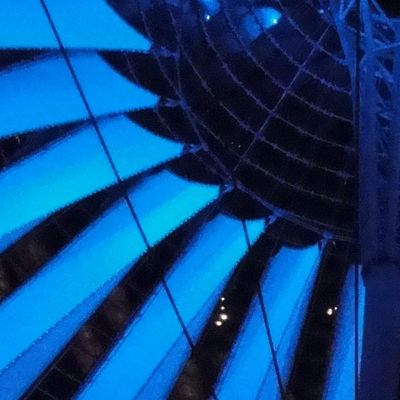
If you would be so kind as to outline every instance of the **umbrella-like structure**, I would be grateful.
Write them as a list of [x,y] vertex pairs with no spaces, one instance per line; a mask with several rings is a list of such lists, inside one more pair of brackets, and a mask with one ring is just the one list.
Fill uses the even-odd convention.
[[[342,399],[356,396],[363,321],[364,286],[361,279],[357,227],[359,205],[358,192],[358,116],[370,115],[357,94],[362,81],[365,28],[357,2],[329,2],[284,0],[90,0],[84,1],[26,0],[22,2],[0,1],[0,135],[1,139],[0,206],[0,398],[5,399],[207,399]],[[386,15],[366,6],[363,15]],[[385,158],[376,167],[386,171]]]

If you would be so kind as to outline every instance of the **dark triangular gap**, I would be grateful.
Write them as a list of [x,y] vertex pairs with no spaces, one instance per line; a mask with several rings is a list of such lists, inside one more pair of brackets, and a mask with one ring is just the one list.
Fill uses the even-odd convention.
[[8,50],[0,49],[0,71],[4,73],[4,70],[13,68],[21,64],[31,62],[44,54],[49,53],[49,51],[40,50],[16,49],[6,49]]
[[272,213],[262,205],[255,199],[249,195],[243,192],[238,189],[233,189],[233,190],[225,194],[221,201],[220,210],[224,213],[243,220],[248,219],[266,218]]
[[83,126],[85,124],[75,123],[70,123],[68,124],[60,125],[33,131],[29,131],[22,134],[0,139],[0,169],[6,168],[19,161],[36,153],[37,153],[57,140],[71,133],[76,129]]
[[[228,282],[222,294],[221,301],[216,305],[203,333],[181,373],[169,397],[170,400],[185,400],[189,397],[193,400],[203,400],[212,397],[215,384],[230,353],[248,311],[259,281],[268,261],[278,250],[279,244],[263,234],[238,265],[235,272]],[[228,314],[229,319],[220,326],[214,324],[221,312],[222,304],[225,308],[224,313]]]
[[188,180],[209,184],[214,184],[218,185],[224,183],[223,175],[218,166],[206,152],[202,150],[200,150],[195,153],[188,152],[179,158],[171,161],[168,165],[168,169],[180,176]]
[[277,218],[276,221],[269,225],[267,235],[276,241],[280,241],[283,244],[290,247],[298,248],[302,248],[310,246],[315,244],[321,240],[321,236],[312,231],[301,226],[293,223],[283,218]]
[[[131,81],[161,96],[169,98],[176,98],[175,92],[161,70],[157,61],[151,53],[123,52],[102,51],[100,54],[109,64],[121,74]],[[176,76],[174,59],[170,57],[160,57],[165,71],[167,71],[169,77],[172,82],[176,82]]]
[[133,122],[154,133],[169,139],[189,144],[199,144],[199,140],[184,111],[180,105],[176,104],[177,105],[168,106],[159,105],[157,110],[153,109],[145,109],[134,111],[129,113],[128,116]]
[[303,400],[320,400],[323,396],[324,384],[329,365],[331,347],[333,340],[336,321],[336,312],[331,316],[327,314],[327,308],[333,308],[339,304],[341,292],[348,267],[351,262],[352,251],[351,244],[331,241],[328,246],[322,259],[320,269],[307,312],[307,316],[297,348],[291,375],[288,386],[288,392],[296,399]]
[[[0,275],[2,285],[0,289],[0,300],[5,298],[32,276],[43,266],[55,256],[98,217],[117,199],[123,195],[123,185],[114,185],[77,202],[54,213],[6,249],[0,256]],[[131,184],[132,180],[126,182],[126,186]]]
[[121,18],[131,25],[137,30],[141,33],[145,35],[146,31],[140,12],[140,3],[146,3],[143,1],[132,1],[110,0],[106,0],[107,2]]
[[30,400],[37,398],[39,391],[46,391],[56,398],[73,398],[79,388],[86,380],[99,366],[109,352],[122,336],[134,316],[139,310],[183,251],[189,241],[204,222],[216,215],[215,203],[206,208],[169,235],[155,247],[151,249],[139,259],[135,266],[117,286],[108,297],[76,334],[58,357],[33,385],[27,393],[25,398]]

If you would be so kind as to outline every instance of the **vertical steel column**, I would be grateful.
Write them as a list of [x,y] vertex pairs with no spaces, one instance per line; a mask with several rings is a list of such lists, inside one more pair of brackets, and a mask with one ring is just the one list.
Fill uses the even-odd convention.
[[400,164],[400,22],[386,16],[375,0],[329,0],[331,13],[345,52],[347,64],[352,77],[355,118],[359,163],[358,228],[359,232],[360,260],[363,265],[363,278],[366,292],[362,341],[362,350],[359,383],[359,400],[395,400],[399,398],[400,378]]
[[400,370],[400,270],[399,266],[389,263],[370,265],[363,273],[366,288],[365,297],[364,325],[362,349],[359,392],[361,400],[397,400],[399,392]]

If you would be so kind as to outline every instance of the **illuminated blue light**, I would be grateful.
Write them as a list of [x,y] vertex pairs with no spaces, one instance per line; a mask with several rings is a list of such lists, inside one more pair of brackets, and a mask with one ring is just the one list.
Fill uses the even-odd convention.
[[[312,283],[318,270],[319,252],[318,244],[303,250],[286,248],[282,248],[272,261],[263,279],[262,286],[262,293],[264,302],[268,311],[268,315],[272,336],[275,344],[277,347],[286,329],[292,320],[291,315],[296,312],[296,308],[306,303],[311,293]],[[302,312],[304,316],[306,310],[303,308]]]
[[[81,399],[106,398],[121,399],[147,399],[153,397],[145,397],[150,393],[157,393],[156,398],[166,398],[189,353],[189,343],[182,339],[183,332],[163,287],[159,286],[132,323],[98,371],[83,389],[79,397]],[[197,340],[213,308],[217,302],[224,285],[240,259],[248,250],[241,222],[224,216],[220,215],[200,230],[189,246],[185,253],[175,264],[166,278],[166,282],[182,319],[193,341]]]
[[53,260],[48,263],[41,271],[15,292],[0,305],[0,323],[2,327],[0,331],[0,371],[3,371],[21,355],[29,351],[37,340],[45,335],[80,304],[85,301],[110,279],[119,274],[147,249],[128,207],[124,202],[119,202],[93,225],[88,228]]
[[257,219],[259,220],[251,220],[245,221],[246,228],[250,244],[253,244],[258,238],[260,234],[264,229],[265,225],[265,221],[261,219]]
[[178,177],[173,174],[166,171],[161,172],[148,178],[147,178],[130,192],[130,197],[146,236],[151,245],[155,244],[169,233],[177,226],[181,224],[194,214],[218,197],[219,192],[219,188],[216,186],[194,183]]
[[0,104],[1,111],[0,116],[0,137],[71,121],[88,118],[87,112],[76,88],[74,82],[62,57],[53,57],[49,58],[43,58],[35,63],[25,64],[4,73],[0,74],[0,85],[1,89]]
[[0,235],[21,227],[79,199],[116,182],[115,177],[99,141],[94,129],[89,127],[81,130],[65,139],[61,140],[31,157],[24,160],[0,174],[0,196],[2,200],[0,204]]
[[[193,320],[196,310],[201,310],[209,297],[214,298],[215,304],[218,299],[218,293],[215,289],[223,287],[237,263],[247,251],[247,246],[242,225],[240,221],[220,215],[206,225],[189,247],[186,254],[178,261],[176,266],[167,277],[167,282],[182,317],[187,325]],[[262,233],[263,227],[257,220],[254,224],[259,227],[258,236]],[[188,332],[192,334],[190,327]]]
[[10,246],[16,242],[27,233],[36,226],[40,224],[42,220],[37,220],[33,222],[9,233],[4,235],[0,238],[0,253],[4,251]]
[[176,377],[171,372],[183,365],[190,353],[190,349],[186,337],[182,334],[169,351],[159,365],[156,370],[147,381],[135,398],[135,400],[166,399],[174,384]]
[[[110,185],[117,181],[94,129],[90,127],[81,129],[34,155],[26,159],[0,174],[0,196],[3,200],[0,204],[0,236],[44,216]],[[183,146],[151,134],[124,117],[116,117],[101,122],[99,125],[111,155],[121,178],[127,178],[144,170],[179,155]]]
[[[54,334],[57,343],[52,342],[54,327],[75,310],[78,305],[84,302],[110,279],[120,274],[136,260],[147,249],[127,205],[123,202],[119,202],[92,226],[85,231],[33,278],[19,289],[0,306],[0,322],[3,328],[0,333],[0,373],[13,363],[17,369],[31,358],[31,353],[47,343],[57,349],[72,335],[73,331]],[[157,212],[156,208],[162,208],[162,198],[160,203],[154,202],[142,212],[140,217],[157,225],[162,225],[163,213]],[[189,218],[193,209],[189,207],[186,211],[182,208],[179,218],[173,221],[168,221],[167,226],[172,230],[183,220]],[[47,361],[32,367],[32,374],[38,374],[41,368],[54,357],[56,353],[49,353]],[[93,310],[94,304],[87,310],[86,315]],[[21,380],[21,387],[25,387],[27,381]],[[20,359],[21,364],[15,364],[16,359]],[[83,317],[74,326],[78,327]],[[158,321],[151,315],[151,321]],[[45,342],[37,342],[40,337]],[[146,219],[148,214],[152,215],[150,219]],[[141,192],[140,186],[136,191]],[[168,180],[168,172],[165,176]],[[186,185],[192,185],[184,181]],[[22,325],[25,329],[19,329]]]
[[240,394],[240,399],[247,400],[253,400],[257,398],[258,389],[264,377],[266,371],[272,360],[271,353],[268,346],[266,329],[264,325],[260,303],[255,299],[252,303],[247,317],[222,374],[217,384],[216,391],[218,400],[228,400],[237,399]]
[[[272,338],[275,348],[281,375],[284,382],[288,381],[294,354],[293,349],[297,344],[318,270],[320,259],[320,251],[317,245],[304,250],[296,250],[285,248],[280,251],[267,272],[262,288],[264,302],[267,309]],[[259,398],[272,398],[280,399],[280,393],[276,381],[276,373],[271,362],[259,393]],[[284,298],[278,295],[270,296],[273,291],[277,293],[285,290],[286,294]],[[284,269],[286,275],[283,279],[278,277]],[[270,277],[275,274],[274,278]]]
[[254,40],[262,34],[263,30],[267,30],[277,25],[281,19],[282,15],[279,11],[273,8],[269,7],[259,7],[255,9],[254,13],[247,13],[242,19],[242,25],[244,30],[245,36],[248,40]]
[[[126,331],[123,337],[114,348],[95,375],[87,384],[79,395],[77,399],[133,399],[140,390],[176,342],[183,334],[182,328],[166,293],[163,288],[158,287],[153,296],[148,300],[140,314]],[[175,357],[186,357],[189,351],[189,344],[185,341],[180,349],[180,354],[175,353]],[[172,369],[168,369],[164,380],[171,381]]]
[[134,110],[137,109],[154,107],[158,101],[158,97],[152,93],[134,84],[118,72],[113,69],[103,58],[94,52],[76,52],[70,51],[69,54],[71,62],[86,98],[92,111],[96,116]]
[[101,288],[86,300],[77,306],[71,313],[67,315],[48,331],[13,363],[5,370],[0,375],[0,395],[2,400],[14,400],[20,398],[30,385],[50,363],[53,359],[62,349],[90,315],[106,297],[117,283],[124,273],[121,273],[117,276],[112,278]]
[[[331,400],[354,399],[355,395],[355,332],[354,328],[355,322],[355,271],[353,266],[348,272],[342,292],[341,301],[338,307],[338,320],[335,337],[331,354],[332,354],[324,396],[324,400]],[[364,315],[365,289],[360,272],[359,281],[360,286],[358,303],[359,307],[359,330],[360,334],[359,341],[359,354],[361,357],[362,343],[362,336]]]
[[180,155],[183,150],[183,145],[160,137],[150,133],[124,116],[104,120],[99,123],[99,127],[115,165],[121,178],[124,179]]
[[[45,57],[33,63],[25,64],[0,75],[1,96],[0,101],[0,137],[88,118],[88,114],[70,73],[62,57]],[[97,116],[104,115],[153,106],[157,103],[158,97],[132,83],[115,71],[96,53],[90,53],[72,52],[70,58],[93,113]]]
[[[273,342],[275,347],[282,377],[286,382],[290,370],[293,354],[292,350],[297,342],[318,268],[320,253],[318,245],[302,250],[295,250],[283,247],[278,254],[271,262],[263,278],[261,288],[263,300],[266,309]],[[242,327],[240,334],[217,385],[217,395],[220,400],[237,398],[235,394],[240,393],[242,399],[268,398],[272,400],[280,398],[279,388],[273,365],[265,327],[262,316],[261,306],[258,295],[253,301],[247,318]],[[246,386],[246,391],[241,390]]]
[[115,50],[145,51],[149,50],[151,44],[148,40],[138,33],[122,19],[115,12],[108,4],[106,0],[71,0],[63,2],[56,0],[46,0],[47,7],[55,24],[64,46],[68,48],[87,48]]
[[[210,17],[218,13],[220,9],[220,7],[219,0],[199,0],[199,2],[203,8],[206,12],[206,20],[208,20],[210,19]],[[208,19],[207,18],[208,15]]]
[[2,0],[0,3],[0,49],[9,48],[58,48],[58,44],[40,2],[36,0],[25,0],[21,1],[7,0]]

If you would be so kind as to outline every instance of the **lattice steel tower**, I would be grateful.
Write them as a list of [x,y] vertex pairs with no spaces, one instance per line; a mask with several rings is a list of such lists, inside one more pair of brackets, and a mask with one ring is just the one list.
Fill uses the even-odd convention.
[[364,329],[360,373],[360,399],[397,399],[399,381],[400,337],[400,316],[399,312],[400,296],[400,273],[399,269],[400,257],[400,135],[400,20],[389,16],[375,0],[330,0],[330,9],[341,40],[352,79],[355,122],[358,150],[359,191],[358,198],[358,220],[360,259],[363,266],[363,278],[366,289],[366,296],[364,314]]

